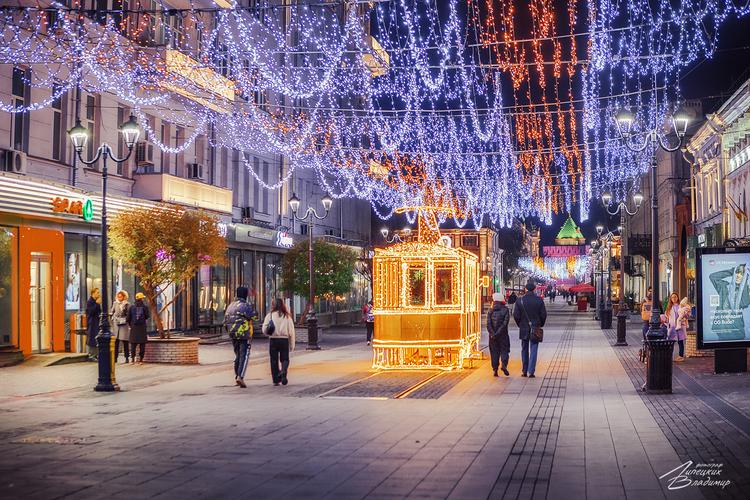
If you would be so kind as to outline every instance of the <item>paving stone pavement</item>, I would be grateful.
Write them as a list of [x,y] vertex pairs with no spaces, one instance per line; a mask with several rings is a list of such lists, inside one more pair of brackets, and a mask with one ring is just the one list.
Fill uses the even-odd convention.
[[[745,499],[750,498],[750,437],[746,432],[734,426],[731,419],[721,414],[727,409],[740,413],[739,418],[749,418],[743,412],[717,397],[708,404],[692,392],[696,385],[701,392],[708,392],[682,368],[683,364],[674,363],[673,395],[651,395],[641,392],[641,396],[652,415],[684,463],[688,461],[722,464],[720,478],[732,481],[732,487],[722,489],[711,487],[701,489],[706,498],[728,498]],[[641,344],[641,329],[628,330],[628,346],[615,346],[616,332],[610,329],[604,331],[620,361],[625,368],[636,390],[645,383],[645,365],[638,360],[638,350]],[[743,390],[750,391],[746,385]]]
[[[0,498],[46,499],[51,498],[228,498],[277,499],[448,498],[454,499],[507,498],[599,499],[704,498],[696,487],[671,492],[659,477],[683,462],[640,394],[603,333],[585,313],[576,313],[563,304],[552,304],[535,379],[521,378],[517,329],[512,328],[511,377],[492,377],[487,359],[460,375],[438,376],[435,387],[424,386],[425,395],[432,391],[436,398],[370,399],[315,397],[373,373],[370,369],[371,352],[363,342],[310,353],[293,353],[288,387],[271,385],[269,366],[260,359],[248,368],[248,389],[235,387],[228,361],[193,372],[176,371],[128,386],[122,393],[101,394],[75,386],[42,394],[27,390],[24,384],[43,385],[38,379],[25,382],[21,373],[7,382],[0,370],[0,385],[9,384],[0,403]],[[55,377],[78,376],[76,371],[54,370]]]

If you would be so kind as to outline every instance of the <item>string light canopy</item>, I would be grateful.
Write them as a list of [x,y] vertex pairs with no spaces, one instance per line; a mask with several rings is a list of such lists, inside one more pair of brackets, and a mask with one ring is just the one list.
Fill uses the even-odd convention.
[[[291,5],[259,0],[251,9],[232,2],[190,2],[188,8],[176,9],[157,1],[134,0],[112,10],[82,10],[79,0],[44,8],[0,6],[0,63],[31,68],[20,77],[34,90],[26,103],[0,101],[0,110],[16,114],[47,108],[76,85],[88,92],[107,93],[128,104],[152,143],[166,153],[180,153],[211,128],[211,146],[287,157],[289,167],[274,183],[263,180],[244,153],[239,156],[258,184],[267,189],[278,189],[297,169],[312,169],[330,196],[368,199],[383,220],[406,207],[436,206],[428,222],[439,224],[450,218],[457,224],[509,226],[515,217],[536,217],[549,224],[553,213],[580,207],[579,219],[587,219],[590,199],[608,191],[616,199],[624,199],[648,164],[649,151],[633,152],[623,146],[612,118],[617,110],[632,109],[627,131],[634,136],[661,125],[681,105],[678,84],[680,69],[715,50],[720,25],[729,18],[746,15],[750,8],[722,0],[683,0],[679,2],[511,0],[499,3],[488,0],[402,0],[374,3],[297,2]],[[179,145],[160,143],[147,114],[192,129]],[[412,224],[421,212],[409,209]],[[675,130],[684,128],[676,113]]]

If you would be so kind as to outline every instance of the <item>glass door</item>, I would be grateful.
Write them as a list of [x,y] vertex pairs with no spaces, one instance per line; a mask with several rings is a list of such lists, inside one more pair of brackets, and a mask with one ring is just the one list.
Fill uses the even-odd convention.
[[49,253],[39,253],[33,252],[31,256],[30,267],[30,284],[31,320],[31,342],[32,352],[46,352],[51,351],[52,304],[51,297],[51,257]]

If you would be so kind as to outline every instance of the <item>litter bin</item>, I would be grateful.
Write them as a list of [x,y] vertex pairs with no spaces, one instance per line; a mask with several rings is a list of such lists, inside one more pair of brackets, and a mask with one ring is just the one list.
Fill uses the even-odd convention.
[[586,311],[588,306],[587,301],[585,298],[579,298],[577,304],[577,310],[580,311]]
[[612,325],[612,317],[613,313],[612,309],[604,309],[600,311],[600,325],[601,329],[610,329]]
[[672,393],[673,354],[674,340],[661,339],[657,340],[647,340],[648,345],[646,378],[645,391],[649,393],[658,394]]

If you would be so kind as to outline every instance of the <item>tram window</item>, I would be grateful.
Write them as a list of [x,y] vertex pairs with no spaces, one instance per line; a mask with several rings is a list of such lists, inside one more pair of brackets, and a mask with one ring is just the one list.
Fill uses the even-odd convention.
[[449,305],[454,303],[453,298],[453,269],[450,268],[435,269],[435,301],[437,305]]
[[425,285],[425,270],[421,267],[416,268],[410,268],[408,272],[409,284],[409,305],[414,306],[421,306],[425,305],[426,288]]

